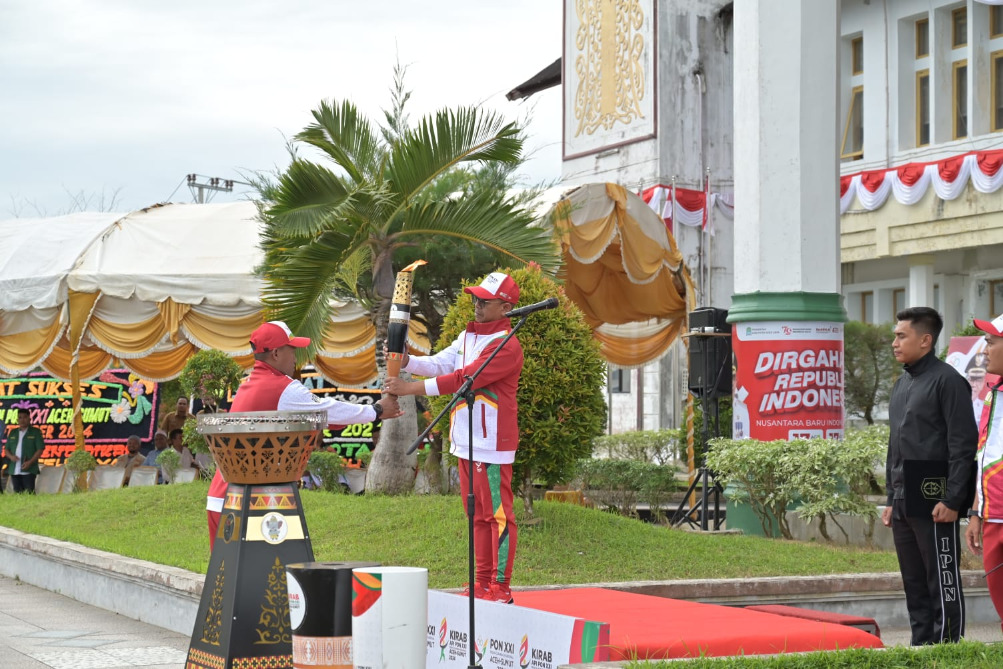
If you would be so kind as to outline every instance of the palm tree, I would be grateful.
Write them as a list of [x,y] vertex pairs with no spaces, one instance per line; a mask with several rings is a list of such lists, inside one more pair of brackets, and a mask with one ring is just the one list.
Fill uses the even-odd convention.
[[[534,262],[551,271],[557,264],[557,252],[549,230],[535,225],[531,214],[501,192],[484,191],[460,197],[428,200],[422,193],[453,168],[464,163],[518,163],[523,145],[517,127],[493,113],[476,108],[441,110],[409,129],[401,110],[408,95],[396,95],[394,113],[385,113],[390,128],[377,128],[362,116],[351,102],[324,102],[312,113],[314,121],[295,137],[295,141],[313,147],[334,164],[335,169],[301,158],[295,152],[287,170],[280,175],[263,209],[266,289],[263,298],[272,315],[287,322],[294,331],[319,341],[329,321],[330,299],[344,280],[345,268],[369,268],[372,285],[369,304],[379,342],[384,342],[395,277],[394,258],[396,250],[433,238],[467,240],[508,255],[516,264]],[[417,435],[417,424],[411,417],[386,422],[367,477],[367,490],[394,493],[411,489],[413,472],[403,453]],[[414,416],[414,399],[402,398],[402,408]],[[381,374],[385,368],[379,345],[377,358]]]

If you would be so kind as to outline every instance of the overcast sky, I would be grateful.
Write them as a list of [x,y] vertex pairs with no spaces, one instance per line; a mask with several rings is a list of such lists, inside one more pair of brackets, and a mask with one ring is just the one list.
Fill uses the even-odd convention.
[[[530,104],[508,102],[503,94],[561,56],[562,3],[555,0],[384,0],[364,2],[357,0],[171,0],[0,0],[0,218],[63,214],[80,192],[95,205],[118,191],[116,211],[128,211],[162,201],[192,202],[184,177],[189,173],[232,179],[287,164],[285,141],[311,121],[310,112],[322,98],[350,99],[375,121],[390,104],[389,89],[397,56],[408,68],[406,83],[413,93],[409,107],[412,120],[444,106],[482,104],[516,120],[532,109],[528,148],[533,154],[523,173],[528,183],[556,179],[560,174],[560,93],[556,87],[533,97]],[[238,193],[216,196],[215,202],[242,198]]]

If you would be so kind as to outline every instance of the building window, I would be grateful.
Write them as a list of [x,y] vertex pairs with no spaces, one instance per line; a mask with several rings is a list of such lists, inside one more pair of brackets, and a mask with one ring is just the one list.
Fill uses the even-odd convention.
[[990,313],[999,313],[1003,308],[1003,280],[995,280],[989,282],[990,286]]
[[991,54],[991,97],[993,106],[992,115],[992,131],[1003,131],[1003,51],[997,51]]
[[851,69],[853,75],[858,75],[863,73],[863,41],[862,37],[857,37],[851,41]]
[[967,60],[961,60],[953,63],[952,86],[953,114],[953,135],[955,139],[968,137],[967,126]]
[[990,37],[993,38],[1003,36],[1003,6],[996,5],[990,7]]
[[860,320],[864,323],[872,323],[872,318],[874,297],[872,291],[860,292],[860,307],[861,313]]
[[952,13],[952,48],[959,48],[967,45],[967,9],[963,7],[954,10]]
[[846,120],[842,144],[841,157],[845,159],[863,159],[863,87],[859,86],[852,89],[851,98]]
[[916,21],[915,28],[915,55],[916,59],[924,58],[929,55],[929,20],[924,18]]
[[929,70],[921,70],[916,73],[916,129],[917,131],[916,146],[924,146],[930,144],[930,107]]
[[610,393],[630,393],[630,369],[609,368],[609,389]]
[[904,288],[892,290],[892,308],[893,306],[891,322],[895,322],[897,314],[906,308],[906,304],[905,300],[906,292]]

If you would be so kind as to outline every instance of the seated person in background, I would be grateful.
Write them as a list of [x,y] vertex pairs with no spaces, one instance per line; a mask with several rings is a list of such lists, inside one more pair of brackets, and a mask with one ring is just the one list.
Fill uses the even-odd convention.
[[[157,458],[168,446],[168,436],[166,432],[162,430],[158,430],[155,435],[154,440],[155,448],[150,451],[143,462],[143,466],[151,466],[158,467]],[[163,483],[163,475],[161,470],[158,474],[158,483]]]
[[199,468],[191,452],[183,443],[183,431],[180,429],[174,429],[169,434],[169,443],[180,455],[180,464],[179,471],[190,468],[195,468],[197,471]]
[[123,481],[123,485],[128,485],[132,471],[135,467],[144,465],[146,458],[140,453],[141,441],[139,435],[133,435],[128,438],[126,446],[128,451],[116,459],[112,466],[119,468],[125,468],[125,473]]

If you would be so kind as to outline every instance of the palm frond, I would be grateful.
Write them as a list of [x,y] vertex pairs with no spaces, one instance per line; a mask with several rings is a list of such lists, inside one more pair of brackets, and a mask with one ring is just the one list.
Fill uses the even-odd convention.
[[315,146],[329,156],[334,162],[345,170],[351,181],[357,184],[373,176],[385,150],[380,138],[366,118],[360,115],[355,105],[348,101],[344,101],[339,104],[333,101],[322,101],[317,109],[312,112],[315,121],[295,136],[296,140]]
[[330,299],[338,281],[338,271],[343,261],[360,249],[348,247],[345,235],[334,233],[323,233],[311,242],[294,248],[283,248],[277,250],[268,257],[264,273],[265,286],[262,292],[263,301],[271,316],[286,322],[294,332],[313,338],[316,342],[323,332],[330,314]]
[[277,185],[271,192],[272,202],[264,211],[265,222],[274,228],[276,236],[290,238],[314,236],[323,232],[340,232],[350,235],[354,227],[349,224],[357,207],[369,207],[384,196],[373,191],[371,186],[358,186],[345,184],[338,176],[323,166],[303,160],[295,160],[281,176]]
[[372,270],[372,248],[364,245],[359,247],[340,264],[336,271],[337,293],[345,294],[350,296],[360,303],[365,304],[367,300],[360,290],[363,280]]
[[531,213],[496,193],[479,192],[457,200],[428,203],[411,209],[403,216],[405,223],[392,233],[392,243],[398,244],[435,236],[447,236],[471,241],[500,252],[523,264],[535,262],[548,272],[554,271],[559,263],[559,248],[553,237],[552,228],[538,225]]
[[441,110],[432,117],[425,117],[418,126],[408,131],[391,150],[386,172],[390,189],[401,196],[402,206],[409,206],[418,193],[442,174],[462,162],[477,161],[495,161],[505,163],[518,163],[523,143],[515,123],[506,123],[500,115],[477,108],[461,108],[456,110]]

